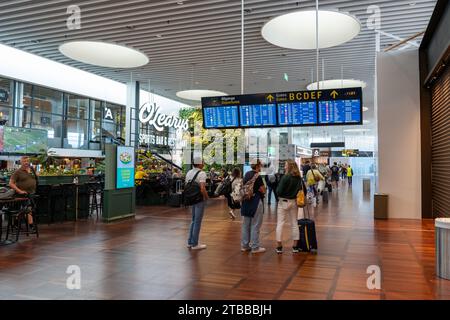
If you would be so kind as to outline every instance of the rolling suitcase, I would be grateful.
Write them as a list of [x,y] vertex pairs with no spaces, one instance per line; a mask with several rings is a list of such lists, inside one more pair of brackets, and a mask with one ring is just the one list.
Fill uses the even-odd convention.
[[328,199],[329,193],[327,189],[325,189],[322,193],[322,199],[323,203],[328,203]]
[[326,186],[327,189],[330,194],[332,191],[332,185],[329,181]]
[[308,218],[304,218],[298,220],[298,224],[300,233],[299,246],[300,250],[304,252],[309,252],[316,253],[318,248],[315,229],[315,222],[309,218],[310,216],[308,206],[304,206],[305,210],[308,214]]
[[171,193],[168,198],[167,205],[171,206],[172,207],[181,207],[183,203],[182,185],[182,181],[180,180],[179,179],[176,183],[176,186],[175,193]]

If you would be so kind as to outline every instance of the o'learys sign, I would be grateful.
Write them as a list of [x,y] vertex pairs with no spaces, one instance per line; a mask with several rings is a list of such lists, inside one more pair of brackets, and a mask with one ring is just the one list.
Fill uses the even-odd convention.
[[154,126],[157,131],[163,131],[165,127],[172,127],[178,129],[188,130],[188,120],[184,119],[180,119],[180,118],[174,115],[167,115],[160,112],[160,107],[156,107],[156,103],[152,104],[147,102],[140,107],[139,116],[139,121],[144,124],[148,123],[149,124]]

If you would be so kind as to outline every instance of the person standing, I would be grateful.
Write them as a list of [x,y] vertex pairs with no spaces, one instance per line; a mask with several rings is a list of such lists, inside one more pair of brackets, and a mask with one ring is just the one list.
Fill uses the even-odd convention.
[[239,192],[239,190],[242,184],[241,172],[239,168],[234,168],[230,176],[226,178],[230,180],[230,193],[225,193],[224,195],[227,200],[228,205],[229,209],[229,214],[231,219],[234,220],[236,219],[236,216],[233,210],[240,209],[240,203],[233,200],[232,195],[234,193]]
[[308,170],[311,170],[310,162],[308,161],[306,161],[306,165],[305,163],[302,168],[303,176],[306,182],[306,177],[308,172],[310,171]]
[[319,181],[323,180],[324,181],[325,179],[321,173],[320,173],[315,164],[311,164],[311,170],[309,170],[306,176],[307,184],[310,189],[313,193],[315,198],[316,198],[316,203],[318,204],[319,202],[317,186]]
[[347,174],[348,184],[350,188],[352,185],[353,170],[350,165],[348,165],[347,170]]
[[[33,194],[36,192],[37,184],[37,178],[36,174],[34,170],[30,165],[30,160],[28,156],[22,156],[20,160],[21,165],[20,168],[15,171],[10,178],[9,185],[17,194],[22,195]],[[27,215],[27,220],[28,224],[32,231],[36,230],[33,224],[33,218],[32,213],[30,208],[30,212]]]
[[193,181],[197,183],[200,187],[200,191],[202,195],[203,200],[193,205],[192,206],[192,219],[189,232],[188,244],[188,248],[194,250],[199,250],[206,249],[207,246],[204,244],[199,244],[199,236],[206,203],[208,198],[208,194],[206,188],[206,183],[207,177],[206,173],[202,170],[204,166],[203,160],[196,158],[194,161],[194,168],[189,171],[186,175],[186,179],[185,180],[186,184]]
[[268,205],[270,206],[271,205],[272,193],[273,192],[276,202],[278,202],[278,196],[276,192],[277,187],[278,183],[278,178],[272,165],[270,165],[267,171],[267,173],[265,177],[268,191],[268,197],[267,195],[268,201]]
[[258,161],[250,166],[252,170],[246,173],[243,182],[244,184],[243,191],[250,190],[251,196],[243,199],[241,210],[242,222],[242,230],[241,251],[245,252],[250,251],[253,253],[262,253],[266,251],[266,249],[260,246],[260,241],[259,237],[263,219],[264,207],[264,197],[266,190],[263,179],[260,175],[262,163],[258,160]]
[[280,181],[277,190],[279,197],[279,201],[277,209],[277,217],[276,238],[277,244],[276,251],[279,255],[283,252],[282,239],[282,233],[285,222],[288,220],[291,226],[293,243],[292,250],[293,253],[299,253],[298,243],[299,237],[299,230],[297,220],[298,213],[297,200],[297,195],[300,190],[306,193],[306,190],[303,189],[303,183],[298,166],[294,160],[287,160],[285,164],[285,174]]
[[336,162],[334,162],[333,166],[331,168],[331,179],[332,183],[335,182],[335,188],[338,189],[339,179],[339,167],[338,167]]

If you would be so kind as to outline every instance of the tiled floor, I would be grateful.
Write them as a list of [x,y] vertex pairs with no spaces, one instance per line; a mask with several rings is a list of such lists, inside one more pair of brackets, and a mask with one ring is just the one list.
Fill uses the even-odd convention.
[[[23,239],[17,244],[0,247],[0,299],[450,299],[450,281],[434,277],[434,226],[431,220],[401,220],[373,221],[370,196],[360,193],[360,181],[356,180],[352,191],[344,187],[337,192],[333,191],[328,204],[321,204],[314,210],[320,250],[317,255],[303,253],[293,254],[286,249],[291,246],[287,241],[284,255],[274,253],[275,242],[276,210],[274,205],[266,210],[261,236],[263,245],[269,250],[265,254],[255,255],[240,252],[240,222],[229,220],[224,199],[210,200],[202,228],[201,239],[209,248],[200,252],[191,252],[185,247],[190,218],[189,210],[164,207],[139,207],[136,219],[107,224],[88,221],[42,226],[40,239]],[[81,269],[81,290],[70,290],[66,288],[68,265],[78,265]],[[367,267],[371,265],[378,265],[381,271],[381,290],[367,288]],[[289,238],[289,230],[286,226],[285,237]]]

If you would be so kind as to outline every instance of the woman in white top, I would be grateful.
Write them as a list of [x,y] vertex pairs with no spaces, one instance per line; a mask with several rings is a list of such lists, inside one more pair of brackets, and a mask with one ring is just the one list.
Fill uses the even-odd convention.
[[231,174],[231,177],[230,175],[226,178],[231,180],[231,184],[230,193],[226,193],[225,196],[227,198],[230,218],[234,220],[236,216],[233,210],[240,209],[240,202],[233,199],[239,197],[240,190],[242,186],[242,183],[241,172],[239,168],[234,168]]

